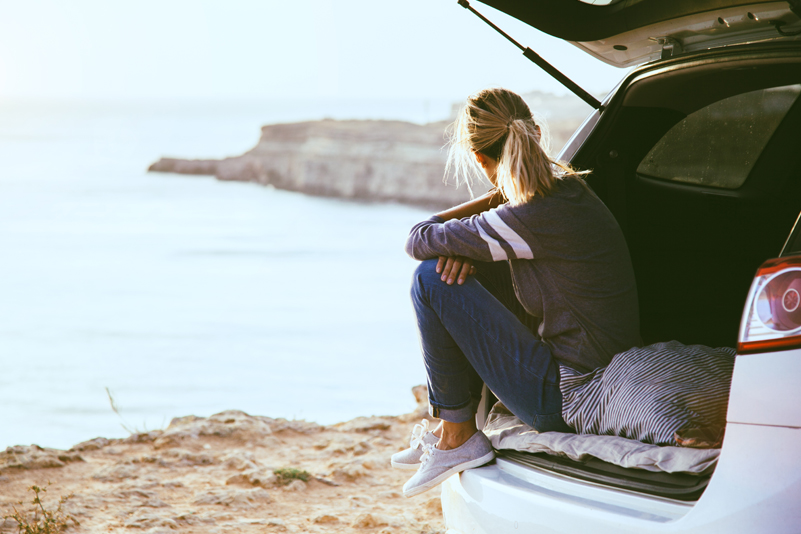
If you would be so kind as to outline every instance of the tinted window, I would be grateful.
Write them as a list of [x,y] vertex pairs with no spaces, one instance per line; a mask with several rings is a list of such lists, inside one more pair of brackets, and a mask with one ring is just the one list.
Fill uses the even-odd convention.
[[640,164],[637,172],[646,176],[681,182],[728,189],[734,189],[742,185],[773,133],[801,92],[801,84],[754,91],[738,95],[716,102],[689,115],[669,130],[655,145]]

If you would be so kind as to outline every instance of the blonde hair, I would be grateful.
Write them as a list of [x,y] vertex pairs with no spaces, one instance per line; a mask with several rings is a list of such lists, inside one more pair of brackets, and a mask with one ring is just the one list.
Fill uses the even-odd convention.
[[520,96],[506,89],[493,88],[483,90],[469,97],[455,122],[451,127],[449,156],[446,167],[446,177],[452,173],[470,189],[472,175],[484,176],[481,167],[476,160],[475,153],[479,152],[497,161],[496,185],[511,205],[519,205],[538,195],[544,196],[552,192],[558,180],[569,177],[581,180],[581,175],[588,173],[575,171],[565,163],[553,161],[548,155],[548,131],[544,124],[537,125],[528,106]]

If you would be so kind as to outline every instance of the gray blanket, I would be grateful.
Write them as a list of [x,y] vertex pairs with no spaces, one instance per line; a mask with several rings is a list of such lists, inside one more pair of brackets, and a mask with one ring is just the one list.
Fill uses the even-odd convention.
[[696,449],[666,446],[658,446],[615,436],[582,435],[553,432],[539,433],[499,406],[490,413],[483,431],[489,438],[496,449],[506,449],[536,453],[540,452],[569,458],[578,461],[593,457],[622,467],[642,469],[655,472],[705,474],[712,470],[720,453],[720,449]]

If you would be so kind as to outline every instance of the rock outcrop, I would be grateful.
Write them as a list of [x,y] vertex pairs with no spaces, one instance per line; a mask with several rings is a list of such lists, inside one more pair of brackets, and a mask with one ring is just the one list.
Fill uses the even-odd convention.
[[[318,121],[263,126],[259,143],[251,150],[240,156],[216,160],[188,160],[164,158],[150,166],[149,171],[189,174],[212,175],[221,180],[249,181],[282,189],[324,196],[373,201],[393,201],[424,206],[449,206],[470,199],[470,194],[465,186],[446,185],[443,180],[446,157],[445,122],[420,125],[397,121],[345,121],[324,120]],[[480,193],[487,188],[477,183]]]
[[32,446],[14,446],[0,452],[0,533],[21,531],[19,521],[13,518],[16,509],[20,520],[31,525],[42,513],[30,488],[36,484],[43,508],[54,513],[55,523],[71,527],[66,532],[190,532],[199,534],[287,532],[291,533],[372,532],[384,534],[443,534],[444,528],[438,489],[412,499],[403,499],[399,490],[412,473],[390,468],[390,455],[408,446],[411,426],[425,410],[427,394],[424,387],[415,388],[418,410],[405,416],[361,417],[348,422],[325,426],[307,422],[248,415],[232,409],[209,417],[188,416],[174,419],[167,428],[132,435],[124,439],[95,438],[65,451]]
[[[258,144],[251,150],[239,156],[216,160],[195,160],[163,158],[150,166],[149,171],[216,176],[220,180],[248,181],[307,194],[371,201],[392,201],[428,207],[449,207],[471,198],[467,186],[443,183],[447,155],[445,133],[448,121],[422,125],[399,121],[367,120],[327,120],[263,126]],[[551,153],[556,154],[591,109],[573,95],[559,96],[538,91],[522,95],[534,112],[537,121],[542,122],[541,115],[549,126]],[[472,186],[476,195],[485,192],[487,185],[477,182]],[[455,105],[453,115],[457,113],[461,105]]]

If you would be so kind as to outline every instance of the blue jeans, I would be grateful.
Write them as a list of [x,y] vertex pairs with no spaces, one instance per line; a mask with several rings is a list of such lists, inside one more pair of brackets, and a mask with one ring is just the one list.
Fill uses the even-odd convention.
[[435,271],[437,259],[422,261],[415,272],[411,292],[412,299],[417,318],[428,381],[429,400],[432,416],[454,423],[464,422],[474,417],[484,382],[508,409],[525,423],[540,431],[572,432],[561,417],[562,402],[558,365],[552,357],[549,347],[533,332],[534,318],[526,313],[514,294],[509,266],[506,262],[477,263],[478,274],[468,277],[463,285],[447,285]]

